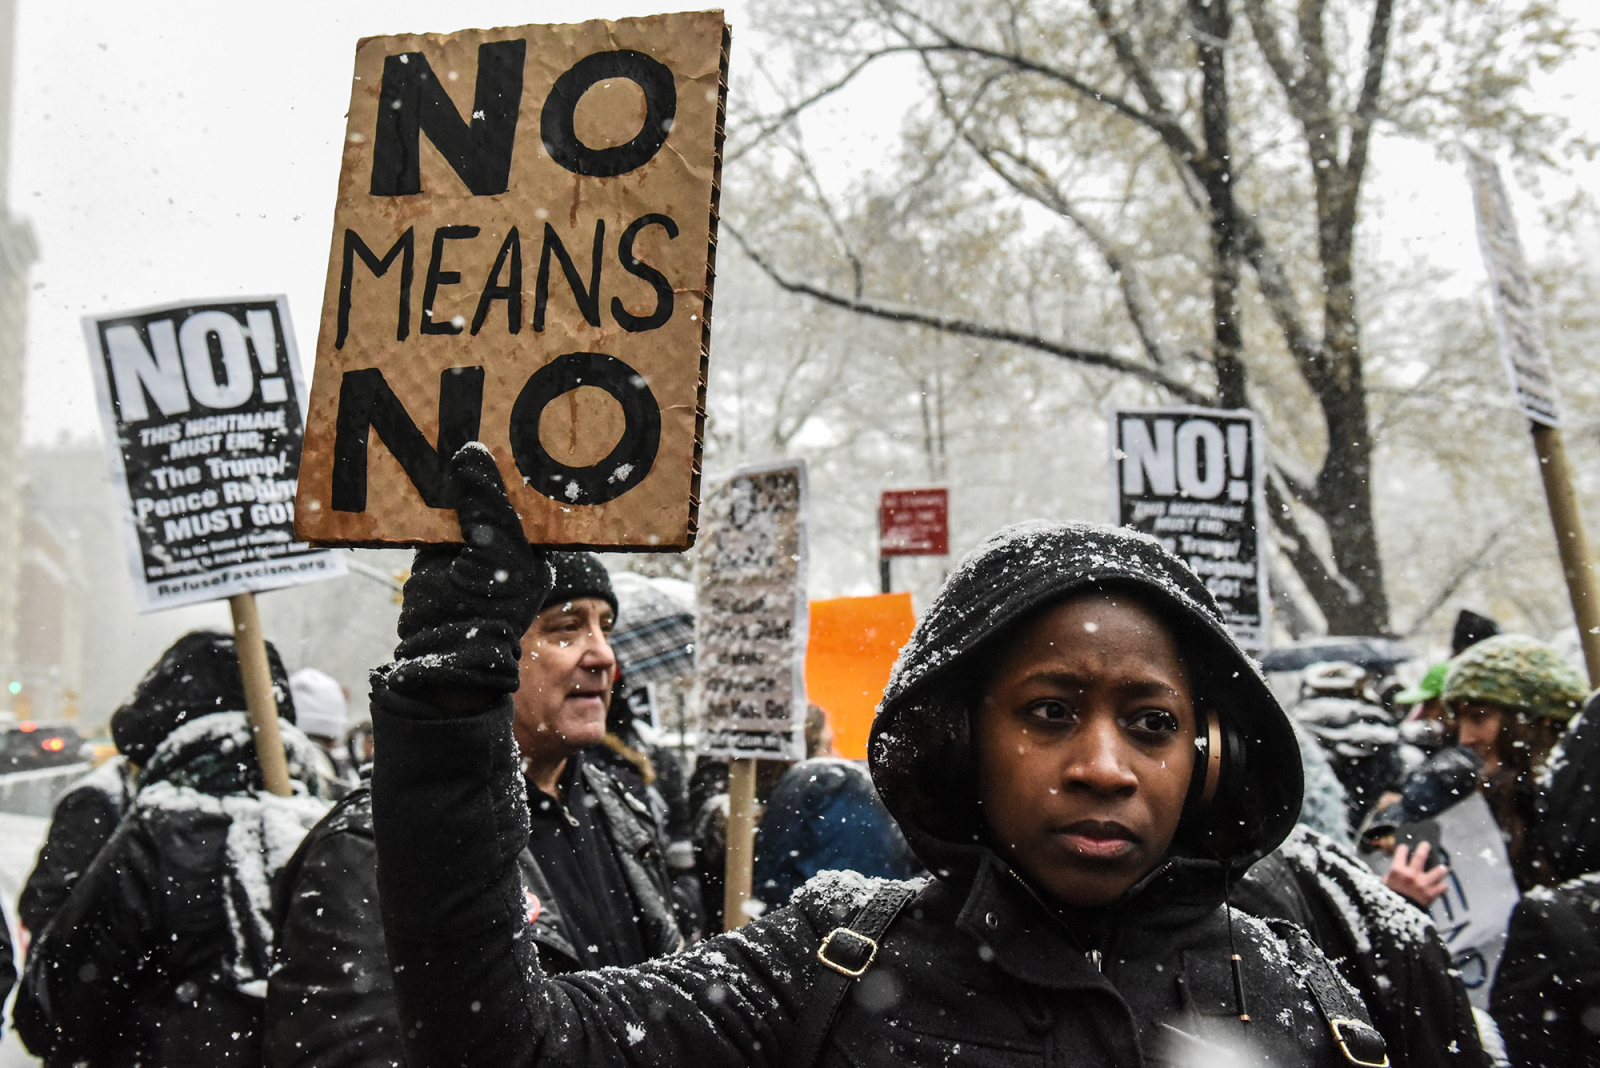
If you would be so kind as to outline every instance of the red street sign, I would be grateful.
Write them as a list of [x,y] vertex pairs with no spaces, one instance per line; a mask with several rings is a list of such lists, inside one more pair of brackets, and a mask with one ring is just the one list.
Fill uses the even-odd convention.
[[880,557],[927,555],[938,556],[948,555],[948,489],[935,489],[883,491],[880,504]]

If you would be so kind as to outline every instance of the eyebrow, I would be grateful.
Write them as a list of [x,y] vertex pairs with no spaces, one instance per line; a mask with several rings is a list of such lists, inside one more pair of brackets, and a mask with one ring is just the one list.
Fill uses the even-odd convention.
[[[1051,684],[1064,688],[1087,689],[1090,684],[1089,680],[1072,672],[1038,671],[1028,675],[1020,681],[1023,685],[1039,683]],[[1154,680],[1133,680],[1117,686],[1118,693],[1128,697],[1182,696],[1175,688],[1165,683]]]

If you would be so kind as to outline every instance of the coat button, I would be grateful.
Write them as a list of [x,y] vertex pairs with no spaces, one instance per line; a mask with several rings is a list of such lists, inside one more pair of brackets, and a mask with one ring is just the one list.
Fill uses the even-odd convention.
[[998,919],[995,913],[991,911],[986,914],[984,920],[987,927],[991,929],[997,928],[998,924]]

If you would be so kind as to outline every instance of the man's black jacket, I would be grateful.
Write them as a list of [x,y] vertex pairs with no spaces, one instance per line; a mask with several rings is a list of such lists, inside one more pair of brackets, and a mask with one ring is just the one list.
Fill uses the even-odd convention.
[[[341,801],[308,836],[281,874],[274,893],[279,932],[274,970],[268,986],[265,1061],[268,1068],[345,1068],[404,1064],[395,991],[378,906],[376,859],[370,790],[362,787]],[[585,796],[596,799],[593,814],[615,847],[613,854],[639,910],[639,937],[650,956],[673,952],[682,946],[672,911],[657,829],[648,811],[602,768],[577,760],[577,773],[584,776]],[[526,911],[534,916],[529,929],[544,969],[554,973],[576,970],[581,956],[558,899],[542,869],[525,847],[518,857]]]

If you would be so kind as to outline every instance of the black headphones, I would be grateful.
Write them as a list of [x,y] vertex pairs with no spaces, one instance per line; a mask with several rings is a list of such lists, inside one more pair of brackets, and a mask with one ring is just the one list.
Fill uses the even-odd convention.
[[1184,808],[1185,821],[1197,829],[1207,816],[1220,815],[1222,821],[1208,821],[1211,825],[1203,832],[1208,843],[1220,852],[1226,850],[1229,823],[1244,823],[1248,818],[1247,746],[1243,735],[1235,724],[1226,720],[1220,715],[1199,705],[1195,708],[1196,728],[1194,764]]

